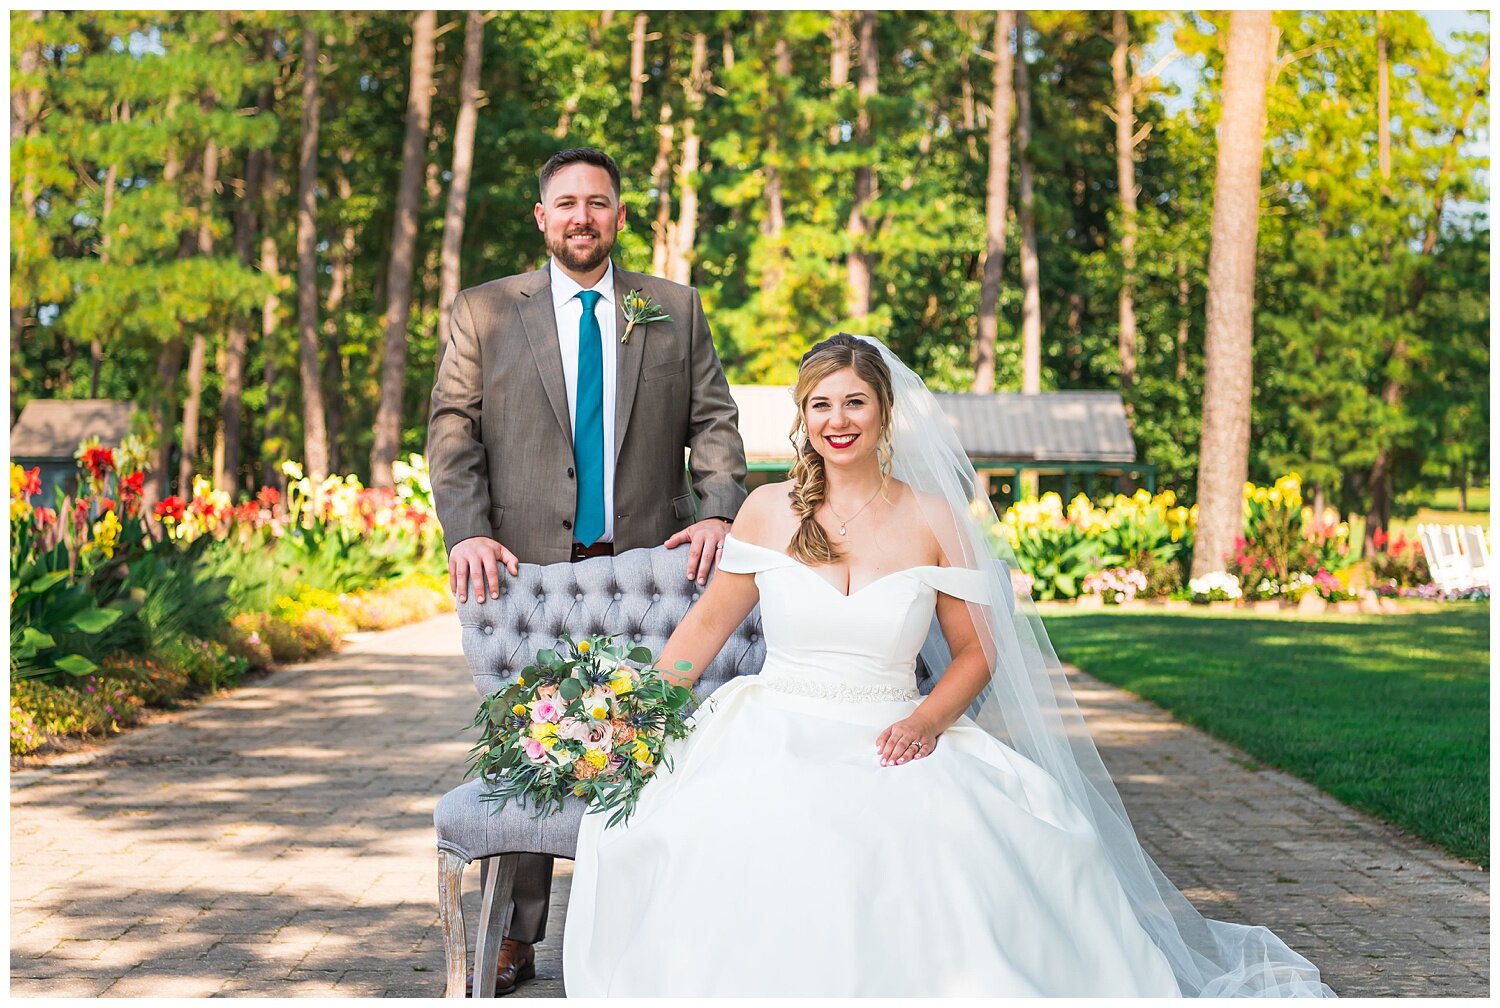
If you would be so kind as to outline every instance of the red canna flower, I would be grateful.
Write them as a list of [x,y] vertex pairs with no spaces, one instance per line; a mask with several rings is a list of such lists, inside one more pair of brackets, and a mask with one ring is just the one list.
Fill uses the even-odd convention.
[[138,471],[120,479],[119,490],[121,498],[127,501],[134,497],[138,497],[143,493],[144,483],[144,472]]
[[36,495],[41,492],[41,485],[39,475],[40,471],[40,467],[35,467],[25,472],[26,480],[23,486],[23,493],[28,498]]
[[269,486],[263,486],[257,493],[255,499],[259,506],[266,509],[272,509],[280,502],[280,493],[275,487]]
[[1372,536],[1372,540],[1375,550],[1383,550],[1389,538],[1384,530],[1376,528]]
[[89,472],[91,477],[96,481],[102,480],[114,468],[114,454],[111,448],[100,446],[87,448],[84,452],[82,462]]
[[115,509],[115,502],[112,498],[102,497],[99,500],[99,504],[100,512],[110,511]]
[[186,507],[185,503],[179,496],[171,495],[156,504],[153,514],[159,519],[165,521],[177,522],[182,520]]
[[89,520],[91,507],[91,498],[84,496],[75,500],[73,510],[73,520],[76,525],[80,527],[85,526]]
[[38,507],[35,511],[35,519],[38,528],[43,529],[50,528],[57,520],[57,512],[53,509],[45,507]]

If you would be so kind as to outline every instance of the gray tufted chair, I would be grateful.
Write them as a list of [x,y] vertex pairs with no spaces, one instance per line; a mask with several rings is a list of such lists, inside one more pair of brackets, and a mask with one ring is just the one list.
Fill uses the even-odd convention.
[[[476,599],[458,604],[463,649],[481,698],[499,690],[565,631],[575,636],[617,632],[658,654],[701,590],[685,577],[687,549],[655,547],[577,562],[548,565],[521,564],[516,578],[503,575],[499,599]],[[446,997],[464,997],[468,939],[460,901],[462,876],[466,864],[481,861],[481,904],[475,945],[474,996],[492,996],[500,939],[508,926],[515,861],[496,855],[531,852],[573,858],[584,804],[571,798],[560,812],[541,819],[513,802],[496,812],[496,803],[481,801],[481,782],[473,779],[448,792],[437,804],[435,819],[439,857],[439,905],[446,959]],[[759,673],[765,654],[758,607],[733,634],[699,681],[698,696],[703,696],[733,676]]]

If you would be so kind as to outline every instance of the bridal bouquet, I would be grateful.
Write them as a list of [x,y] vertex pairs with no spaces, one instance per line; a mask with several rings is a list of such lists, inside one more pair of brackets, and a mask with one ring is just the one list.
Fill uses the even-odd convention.
[[[513,683],[482,701],[471,727],[482,729],[481,741],[470,751],[470,773],[488,782],[484,798],[499,801],[502,809],[509,800],[532,801],[539,817],[560,810],[568,794],[586,799],[591,812],[612,811],[608,826],[625,821],[632,813],[641,790],[663,758],[665,742],[687,736],[692,691],[687,687],[675,685],[653,666],[649,649],[616,643],[616,633],[576,641],[564,634],[555,647],[542,650]],[[690,663],[677,662],[678,671],[689,671]],[[638,670],[626,661],[646,664]]]

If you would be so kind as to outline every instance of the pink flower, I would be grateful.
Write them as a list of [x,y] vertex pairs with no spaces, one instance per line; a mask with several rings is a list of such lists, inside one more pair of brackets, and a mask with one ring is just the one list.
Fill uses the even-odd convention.
[[533,721],[540,723],[548,722],[556,723],[562,715],[561,705],[555,700],[550,698],[544,698],[538,700],[533,709],[532,714]]
[[524,748],[528,757],[535,762],[544,762],[546,758],[546,750],[543,744],[539,740],[532,738],[527,738],[524,743]]

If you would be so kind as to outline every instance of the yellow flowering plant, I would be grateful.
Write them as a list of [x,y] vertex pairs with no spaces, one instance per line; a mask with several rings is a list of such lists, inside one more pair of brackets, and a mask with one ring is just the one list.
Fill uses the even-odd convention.
[[[609,826],[628,820],[642,789],[665,759],[667,741],[684,738],[691,730],[692,689],[676,684],[653,665],[649,648],[627,646],[613,634],[592,636],[576,641],[564,634],[554,647],[541,650],[515,681],[481,701],[471,727],[481,730],[481,738],[469,753],[469,774],[486,781],[485,799],[497,802],[497,810],[512,800],[533,806],[538,817],[560,810],[569,795],[585,799],[590,813],[610,812]],[[689,671],[688,662],[677,662],[677,671]]]

